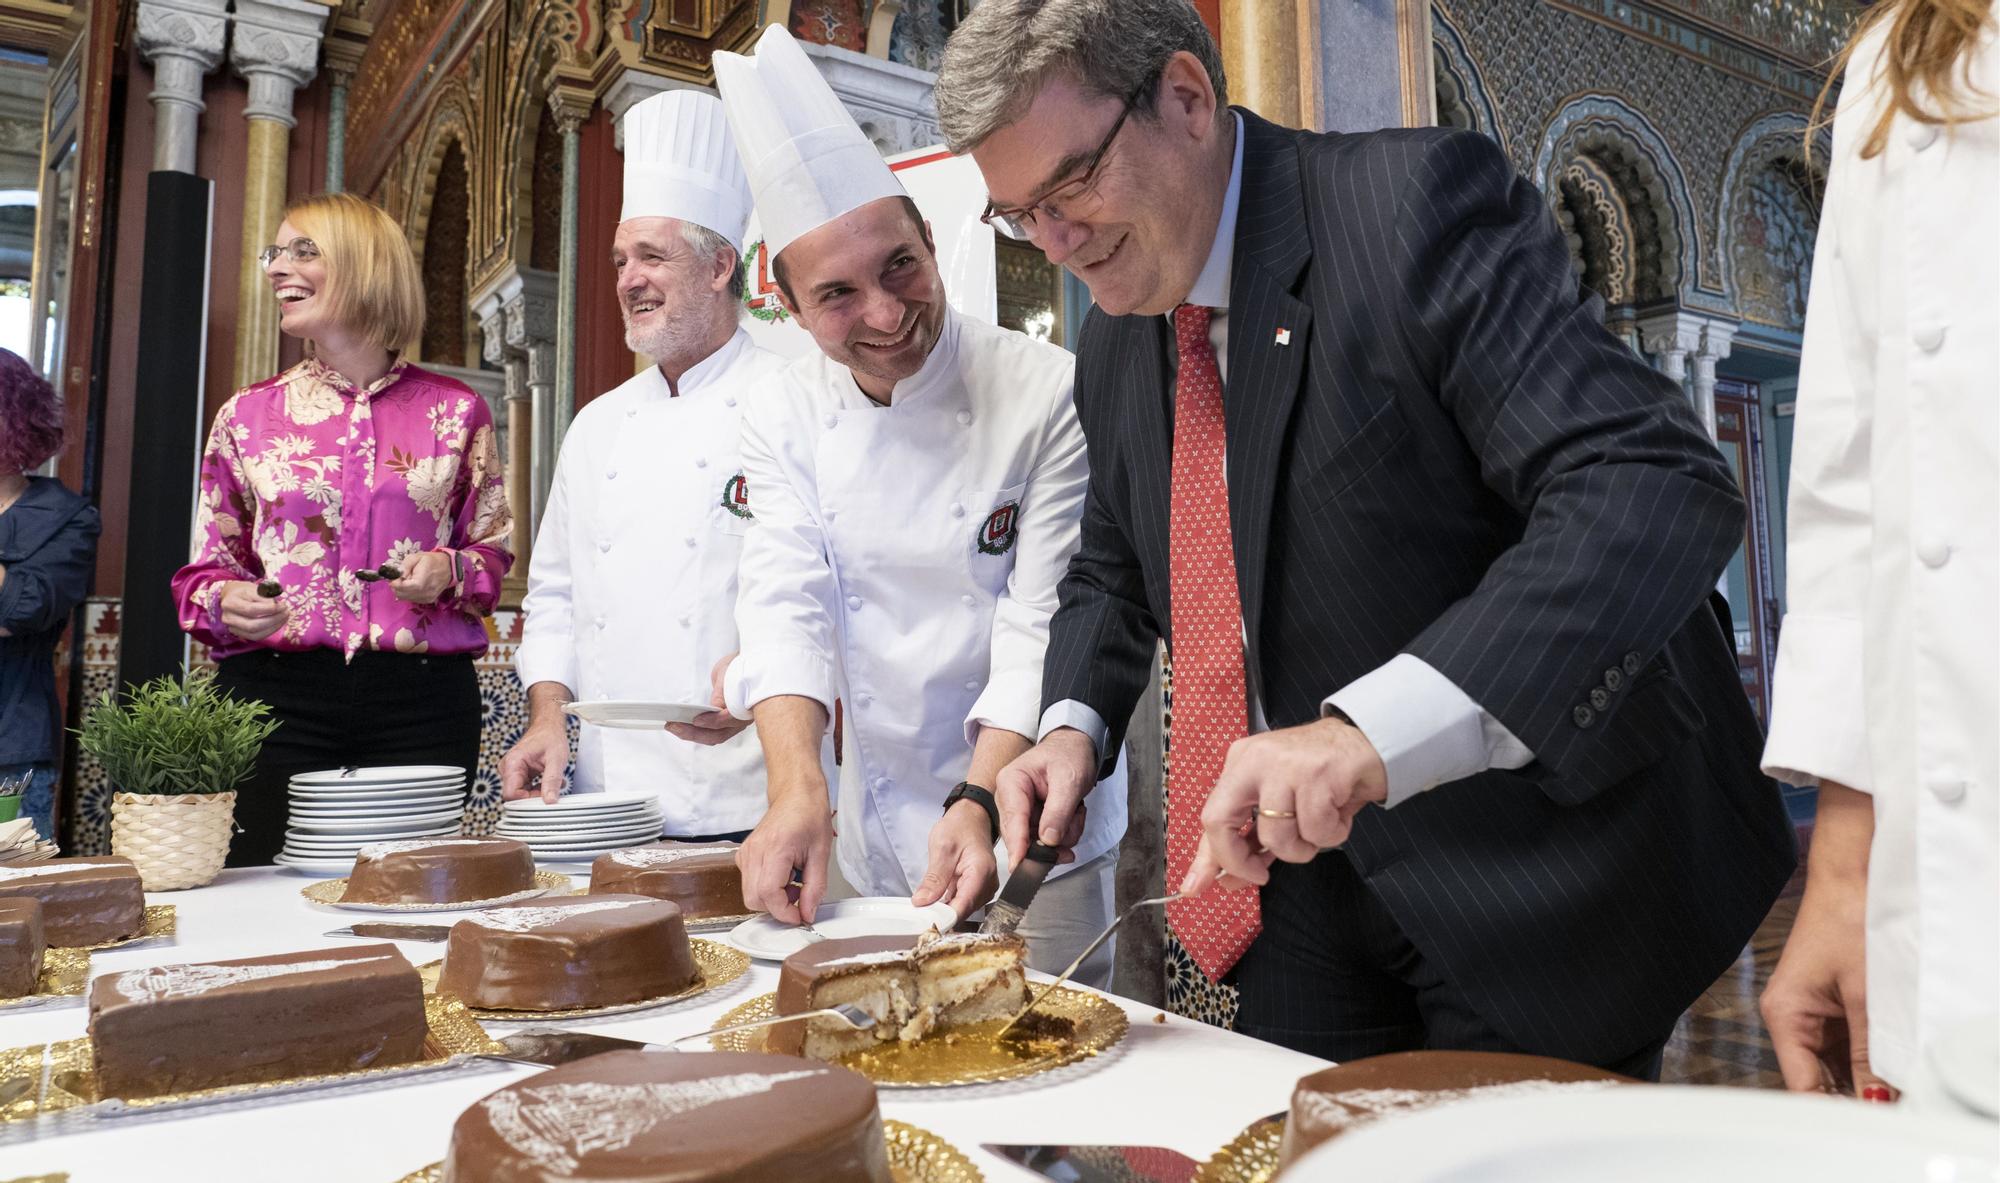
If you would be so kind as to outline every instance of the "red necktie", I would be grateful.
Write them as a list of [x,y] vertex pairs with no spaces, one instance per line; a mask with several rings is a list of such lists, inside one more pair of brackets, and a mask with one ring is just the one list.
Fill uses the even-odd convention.
[[[1222,771],[1229,744],[1248,734],[1242,619],[1225,480],[1225,429],[1221,377],[1209,334],[1211,309],[1183,304],[1174,313],[1179,359],[1176,381],[1170,505],[1170,583],[1172,683],[1172,721],[1167,828],[1168,884],[1178,885],[1191,867],[1201,836],[1200,812]],[[1259,898],[1255,892],[1214,890],[1167,906],[1171,928],[1202,972],[1218,982],[1246,951],[1261,929]]]

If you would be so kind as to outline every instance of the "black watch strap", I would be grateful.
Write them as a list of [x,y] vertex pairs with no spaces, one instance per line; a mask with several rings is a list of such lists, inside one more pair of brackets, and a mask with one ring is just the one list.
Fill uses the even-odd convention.
[[1000,839],[1001,831],[1000,816],[994,796],[988,789],[962,781],[946,797],[943,809],[948,812],[959,800],[971,800],[983,809],[989,821],[993,841],[997,843]]

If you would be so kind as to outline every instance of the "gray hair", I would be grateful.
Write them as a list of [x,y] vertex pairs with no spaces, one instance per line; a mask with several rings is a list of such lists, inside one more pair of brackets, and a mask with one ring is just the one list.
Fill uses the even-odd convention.
[[740,303],[746,294],[746,280],[740,252],[722,235],[691,221],[677,218],[685,244],[700,257],[711,258],[718,252],[728,251],[734,261],[734,271],[729,288],[729,296]]
[[1190,0],[983,0],[963,21],[948,42],[934,93],[941,131],[951,152],[962,154],[973,149],[998,130],[1021,117],[1043,85],[1054,76],[1067,75],[1087,91],[1122,101],[1143,90],[1134,108],[1150,117],[1156,100],[1152,90],[1172,55],[1185,50],[1201,61],[1216,92],[1219,118],[1228,101],[1220,51]]

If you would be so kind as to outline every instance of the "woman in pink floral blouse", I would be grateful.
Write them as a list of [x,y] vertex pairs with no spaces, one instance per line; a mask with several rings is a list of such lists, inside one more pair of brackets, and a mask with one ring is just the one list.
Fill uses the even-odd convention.
[[457,381],[408,365],[397,354],[422,328],[423,298],[417,264],[399,229],[382,209],[351,195],[327,195],[294,202],[262,256],[285,334],[310,342],[311,357],[281,375],[239,391],[219,411],[205,450],[191,561],[172,581],[181,626],[214,651],[222,687],[269,704],[280,723],[238,799],[231,865],[269,863],[282,846],[288,780],[299,772],[351,765],[436,764],[477,767],[482,711],[472,660],[486,648],[485,624],[512,559],[508,543],[511,520],[490,412],[480,396]]

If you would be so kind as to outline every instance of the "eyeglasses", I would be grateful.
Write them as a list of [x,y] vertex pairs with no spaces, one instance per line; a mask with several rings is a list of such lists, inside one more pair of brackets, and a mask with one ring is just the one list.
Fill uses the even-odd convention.
[[311,238],[299,237],[284,245],[268,245],[259,252],[257,257],[261,267],[268,268],[281,256],[287,257],[295,264],[305,263],[318,258],[321,252]]
[[[1036,200],[1023,207],[998,207],[989,201],[980,219],[1010,239],[1026,242],[1035,231],[1041,218],[1057,223],[1071,220],[1080,212],[1086,214],[1090,211],[1079,206],[1080,201],[1090,194],[1097,170],[1141,97],[1155,85],[1150,81],[1136,90],[1127,98],[1120,116],[1084,166],[1082,173],[1070,181],[1059,184]],[[1072,207],[1068,213],[1063,210],[1066,205]]]

